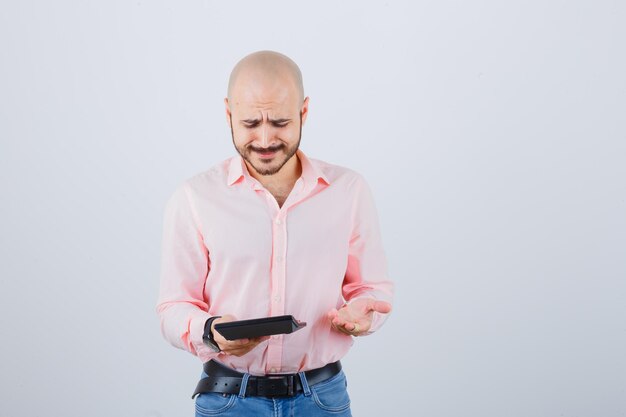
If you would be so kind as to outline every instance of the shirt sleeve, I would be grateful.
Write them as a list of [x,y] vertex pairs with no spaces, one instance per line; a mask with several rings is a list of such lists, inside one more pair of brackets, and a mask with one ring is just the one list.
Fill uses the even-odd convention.
[[156,311],[160,321],[161,334],[172,345],[198,356],[201,352],[204,357],[214,354],[212,350],[202,342],[205,321],[210,317],[207,301],[204,299],[203,292],[209,268],[209,255],[199,226],[197,214],[192,203],[190,190],[188,183],[182,183],[167,202],[164,213],[162,244],[161,269],[159,295]]
[[[371,298],[392,303],[394,288],[393,282],[388,277],[386,256],[384,251],[377,212],[372,194],[366,182],[359,174],[354,184],[354,197],[352,213],[352,234],[350,240],[347,267],[343,283],[343,298],[349,303],[359,298]],[[374,312],[372,325],[368,334],[372,333],[381,327],[388,315]]]

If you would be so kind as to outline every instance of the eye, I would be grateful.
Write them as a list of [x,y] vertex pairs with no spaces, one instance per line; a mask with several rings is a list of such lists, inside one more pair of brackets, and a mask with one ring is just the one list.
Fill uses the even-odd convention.
[[244,123],[244,127],[246,127],[248,129],[253,129],[257,127],[258,127],[259,123],[257,122],[255,123]]
[[280,128],[287,126],[287,124],[290,122],[283,122],[281,123],[273,123],[273,126]]

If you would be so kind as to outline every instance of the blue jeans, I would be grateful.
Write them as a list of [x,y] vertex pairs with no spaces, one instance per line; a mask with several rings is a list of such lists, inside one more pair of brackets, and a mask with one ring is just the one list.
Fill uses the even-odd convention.
[[[340,371],[336,376],[309,387],[303,372],[299,374],[304,391],[293,397],[270,398],[257,396],[246,397],[242,394],[246,391],[243,385],[239,394],[204,393],[198,395],[195,400],[196,417],[222,416],[227,417],[235,416],[276,417],[321,417],[325,416],[342,417],[351,417],[350,400],[347,390],[347,382],[344,372]],[[209,376],[203,371],[200,378]]]

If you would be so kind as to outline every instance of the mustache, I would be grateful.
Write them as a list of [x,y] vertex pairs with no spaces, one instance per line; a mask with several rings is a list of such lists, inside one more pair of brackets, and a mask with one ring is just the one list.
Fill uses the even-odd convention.
[[255,152],[263,153],[274,152],[280,150],[284,148],[284,145],[276,145],[276,146],[265,148],[258,148],[251,146],[249,146],[249,149]]

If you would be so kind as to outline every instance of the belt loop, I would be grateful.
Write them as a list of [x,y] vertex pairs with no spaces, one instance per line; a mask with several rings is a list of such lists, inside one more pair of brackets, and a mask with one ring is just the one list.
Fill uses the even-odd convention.
[[305,373],[304,371],[298,373],[299,376],[302,384],[303,390],[304,395],[308,397],[309,396],[311,395],[311,391],[306,378]]
[[240,390],[238,396],[240,398],[245,398],[245,394],[247,389],[248,382],[250,375],[249,373],[244,373],[241,384]]

